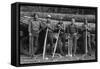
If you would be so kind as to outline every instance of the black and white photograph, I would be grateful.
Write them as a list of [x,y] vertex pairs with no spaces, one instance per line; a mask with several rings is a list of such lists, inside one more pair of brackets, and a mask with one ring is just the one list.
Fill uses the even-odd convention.
[[69,61],[94,60],[96,59],[96,21],[96,15],[97,13],[95,9],[93,8],[72,7],[67,7],[43,6],[28,6],[24,5],[26,6],[20,6],[20,62],[21,64],[36,63],[50,62]]

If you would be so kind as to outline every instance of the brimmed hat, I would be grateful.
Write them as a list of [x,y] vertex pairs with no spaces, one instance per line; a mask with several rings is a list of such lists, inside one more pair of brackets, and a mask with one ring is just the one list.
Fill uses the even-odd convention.
[[72,20],[76,21],[75,20],[75,17],[73,15],[71,19]]
[[47,15],[47,18],[51,18],[51,15]]

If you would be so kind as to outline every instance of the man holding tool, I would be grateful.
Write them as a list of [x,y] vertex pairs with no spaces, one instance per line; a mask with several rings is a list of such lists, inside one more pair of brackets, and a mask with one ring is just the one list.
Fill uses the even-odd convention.
[[86,18],[85,17],[85,21],[83,25],[82,26],[82,32],[84,33],[82,33],[84,45],[85,55],[83,56],[88,55],[92,55],[90,53],[92,49],[91,50],[90,37],[90,33],[88,23]]
[[56,23],[55,29],[58,34],[59,34],[58,41],[56,40],[59,50],[61,55],[64,55],[63,48],[65,46],[65,42],[64,31],[64,25],[62,20],[63,18],[62,16],[57,24]]

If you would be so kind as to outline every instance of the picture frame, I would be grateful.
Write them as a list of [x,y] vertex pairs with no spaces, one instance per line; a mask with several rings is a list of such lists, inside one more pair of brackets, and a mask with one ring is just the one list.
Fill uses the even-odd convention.
[[[78,63],[97,62],[97,46],[98,48],[97,43],[97,29],[98,25],[97,20],[97,7],[83,6],[66,5],[52,4],[34,3],[18,2],[16,2],[11,4],[11,65],[18,66],[16,67],[25,66],[29,66],[44,65],[61,64]],[[76,54],[77,56],[75,57],[71,55],[74,53],[70,53],[71,51],[70,52],[71,48],[69,46],[67,51],[69,52],[68,54],[67,52],[67,57],[57,54],[58,56],[55,57],[55,60],[53,60],[52,56],[55,56],[55,52],[53,52],[53,54],[51,56],[49,55],[46,56],[45,50],[43,49],[44,52],[40,53],[43,54],[38,56],[38,58],[36,54],[34,59],[34,55],[32,55],[32,57],[28,54],[30,54],[29,51],[32,50],[33,50],[31,45],[31,49],[29,43],[30,38],[29,33],[29,24],[28,24],[30,20],[34,15],[34,14],[38,14],[40,19],[40,22],[45,22],[45,20],[47,17],[47,16],[51,18],[49,19],[56,20],[55,23],[57,23],[57,21],[62,20],[63,22],[66,21],[68,21],[69,24],[71,20],[74,21],[73,18],[75,18],[75,20],[77,23],[80,22],[80,24],[78,24],[77,24],[79,29],[80,29],[79,25],[81,25],[81,21],[82,22],[84,23],[84,21],[85,17],[86,17],[88,21],[91,28],[90,31],[93,35],[91,35],[91,39],[90,43],[92,43],[91,45],[94,45],[92,46],[92,51],[90,53],[92,53],[92,57],[90,54],[87,58],[87,55],[88,53],[86,53],[84,59],[82,56],[84,55],[84,53],[81,57],[80,54]],[[89,45],[88,41],[86,41],[86,47],[85,46],[84,50],[88,50],[91,47],[88,48],[88,43]],[[78,46],[77,51],[77,53],[80,53],[81,46]],[[55,45],[54,46],[53,51],[56,50],[56,49],[58,45]],[[43,40],[42,35],[39,40]],[[92,37],[95,40],[92,42]],[[82,43],[78,42],[76,43],[80,44]],[[43,43],[45,44],[45,43],[45,39]],[[57,40],[57,38],[55,43],[56,44]],[[45,48],[47,46],[45,45],[46,46],[42,48]],[[67,22],[65,22],[66,25]],[[88,40],[88,36],[87,39],[85,39]],[[48,40],[47,38],[46,42]],[[80,38],[79,42],[81,40]],[[45,38],[46,40],[46,35]],[[33,38],[32,36],[31,39]],[[59,37],[58,40],[59,42]],[[69,43],[71,44],[70,41]],[[44,58],[47,57],[49,58]],[[49,16],[50,15],[52,16]],[[61,18],[62,17],[64,18]],[[59,36],[60,38],[60,35]],[[56,60],[57,59],[59,60]]]

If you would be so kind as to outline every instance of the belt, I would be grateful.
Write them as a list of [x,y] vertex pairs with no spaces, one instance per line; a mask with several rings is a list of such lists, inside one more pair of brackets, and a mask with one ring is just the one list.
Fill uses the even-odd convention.
[[39,30],[34,30],[31,32],[39,33]]

